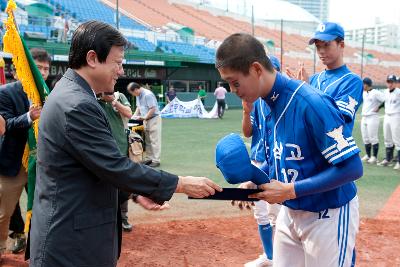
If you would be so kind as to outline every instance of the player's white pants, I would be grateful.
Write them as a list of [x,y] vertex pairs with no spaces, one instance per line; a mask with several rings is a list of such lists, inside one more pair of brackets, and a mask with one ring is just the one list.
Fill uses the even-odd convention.
[[376,115],[362,116],[361,123],[361,132],[364,145],[365,144],[370,144],[374,145],[379,143],[378,133],[379,127],[379,114],[374,114]]
[[359,228],[359,209],[358,196],[342,207],[319,212],[310,212],[298,210],[293,210],[285,206],[282,207],[278,216],[274,241],[273,262],[273,267],[333,267],[342,266],[347,267],[351,266],[352,256],[355,245],[356,235]]
[[385,114],[384,119],[384,126],[383,130],[384,134],[384,139],[385,147],[391,147],[395,144],[396,150],[400,150],[400,115],[399,113],[391,115]]
[[277,204],[270,204],[264,200],[260,200],[255,202],[254,211],[254,216],[259,226],[260,225],[265,225],[269,223],[272,225],[270,226],[275,226],[277,218],[278,215],[281,207],[281,205]]

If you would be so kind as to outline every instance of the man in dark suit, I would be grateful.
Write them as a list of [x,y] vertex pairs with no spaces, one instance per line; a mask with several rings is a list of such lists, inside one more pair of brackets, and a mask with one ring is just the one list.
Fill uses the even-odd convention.
[[125,155],[121,154],[111,131],[106,115],[96,99],[96,94],[113,92],[117,79],[124,74],[122,64],[124,57],[124,48],[128,43],[120,32],[109,25],[98,21],[90,21],[80,25],[74,33],[69,54],[69,68],[50,94],[44,106],[40,121],[37,156],[37,175],[31,227],[30,266],[35,267],[93,266],[100,267],[116,266],[120,250],[121,231],[120,216],[118,209],[118,189],[137,194],[147,198],[150,210],[160,208],[162,203],[170,199],[174,192],[183,193],[195,197],[204,197],[223,189],[205,177],[178,176],[133,162]]
[[22,165],[22,158],[28,135],[28,131],[33,121],[39,117],[41,111],[41,107],[30,106],[28,99],[22,87],[21,83],[18,81],[0,87],[0,115],[3,116],[6,122],[6,133],[4,137],[0,151],[0,258],[6,247],[10,218],[20,197],[22,191],[27,181],[27,175],[26,171]]

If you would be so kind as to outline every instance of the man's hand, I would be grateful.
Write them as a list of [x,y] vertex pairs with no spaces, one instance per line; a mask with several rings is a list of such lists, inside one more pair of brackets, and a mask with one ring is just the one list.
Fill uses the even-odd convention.
[[[238,201],[232,200],[231,203],[232,207],[233,206],[237,205],[238,206],[240,210],[244,210],[242,209],[245,208],[249,210],[252,208],[250,207],[255,205],[254,202],[250,201]],[[238,187],[238,188],[247,189],[257,189],[257,187],[253,182],[249,181],[247,182],[241,183]]]
[[29,111],[29,115],[32,121],[34,121],[39,118],[42,108],[41,106],[36,106],[32,105],[31,107],[30,105]]
[[245,102],[243,99],[242,104],[243,108],[243,112],[246,114],[250,114],[253,108],[253,103]]
[[179,176],[178,184],[175,192],[178,193],[183,193],[191,197],[196,198],[202,198],[206,197],[210,195],[214,195],[216,190],[220,192],[222,191],[222,188],[218,185],[209,179],[205,177],[182,176]]
[[149,198],[139,195],[136,199],[136,203],[137,203],[145,209],[147,210],[151,210],[156,211],[168,209],[170,207],[167,201],[163,205],[159,205]]
[[287,67],[286,66],[286,71],[285,72],[287,76],[293,79],[297,79],[297,75],[296,75]]
[[287,76],[293,79],[295,79],[307,82],[309,81],[309,76],[306,70],[305,69],[304,64],[303,62],[299,62],[299,69],[295,72],[298,74],[293,73],[289,68],[286,68],[286,72]]
[[271,204],[280,203],[284,202],[284,201],[296,198],[296,196],[294,188],[294,183],[283,183],[275,180],[271,180],[270,183],[266,183],[258,187],[264,191],[259,193],[249,195],[249,197],[264,200]]

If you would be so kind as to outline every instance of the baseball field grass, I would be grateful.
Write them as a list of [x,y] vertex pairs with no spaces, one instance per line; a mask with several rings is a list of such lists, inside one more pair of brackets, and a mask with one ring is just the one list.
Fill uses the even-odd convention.
[[[162,148],[162,169],[174,173],[185,175],[206,176],[223,185],[227,185],[219,171],[215,166],[215,146],[219,139],[231,132],[241,134],[241,121],[242,111],[238,109],[227,110],[223,119],[163,119]],[[400,171],[396,171],[389,167],[381,167],[376,165],[364,164],[364,176],[357,181],[360,201],[360,212],[362,217],[374,217],[400,182]],[[358,114],[353,132],[357,145],[361,148],[363,156],[364,150],[360,130],[360,124],[361,116]],[[379,159],[381,160],[384,156],[384,151],[382,127],[381,122],[380,137],[380,144]],[[245,139],[246,144],[250,145],[250,139]]]

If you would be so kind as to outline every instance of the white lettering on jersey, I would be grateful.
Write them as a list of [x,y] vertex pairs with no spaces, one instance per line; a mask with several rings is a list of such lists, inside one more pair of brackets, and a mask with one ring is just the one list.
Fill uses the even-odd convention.
[[279,159],[280,161],[282,153],[283,151],[283,147],[281,142],[278,147],[278,143],[275,141],[274,147],[273,151],[275,159]]
[[350,96],[349,97],[349,102],[346,108],[349,110],[354,114],[355,110],[355,108],[358,103],[355,99]]
[[327,135],[335,140],[337,144],[336,146],[339,151],[343,150],[345,148],[350,145],[349,144],[348,141],[344,138],[343,133],[343,125],[342,125],[339,127],[334,129],[333,131],[326,133]]
[[300,146],[299,146],[295,144],[285,144],[286,147],[290,148],[294,148],[295,150],[296,151],[291,150],[290,152],[291,156],[286,158],[285,160],[303,160],[304,158],[302,155]]
[[291,183],[295,182],[298,176],[298,171],[294,169],[288,169],[287,171],[283,168],[282,167],[281,171],[285,183]]

